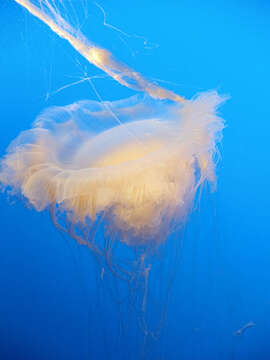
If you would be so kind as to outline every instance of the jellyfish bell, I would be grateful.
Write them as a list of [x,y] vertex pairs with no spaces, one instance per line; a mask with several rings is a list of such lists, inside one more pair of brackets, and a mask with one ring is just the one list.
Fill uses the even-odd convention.
[[[198,186],[206,180],[215,181],[215,171],[214,156],[216,152],[216,142],[220,138],[223,122],[215,113],[217,106],[224,100],[213,91],[199,96],[193,100],[183,103],[161,100],[154,100],[147,96],[137,96],[121,101],[102,103],[91,101],[82,101],[63,107],[55,107],[45,110],[36,120],[32,128],[19,136],[10,147],[8,153],[2,161],[0,176],[1,183],[20,193],[39,211],[56,205],[60,211],[72,214],[70,222],[85,224],[88,217],[93,223],[101,213],[106,214],[107,221],[118,229],[123,235],[123,241],[140,243],[161,241],[163,230],[184,219],[191,205]],[[112,118],[111,111],[117,117],[118,123]]]

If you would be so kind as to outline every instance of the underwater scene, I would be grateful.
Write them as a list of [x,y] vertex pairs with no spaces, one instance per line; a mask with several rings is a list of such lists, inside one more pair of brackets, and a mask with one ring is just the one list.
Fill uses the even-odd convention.
[[0,317],[0,359],[7,360],[242,360],[270,360],[269,334],[270,330],[270,265],[269,158],[269,124],[270,2],[265,0],[204,0],[91,1],[87,0],[2,0],[0,4],[1,32],[0,40],[1,116],[0,147]]

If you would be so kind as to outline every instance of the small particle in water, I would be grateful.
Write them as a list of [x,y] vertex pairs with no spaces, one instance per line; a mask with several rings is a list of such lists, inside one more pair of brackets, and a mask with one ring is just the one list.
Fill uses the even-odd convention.
[[255,323],[252,321],[249,322],[242,327],[236,331],[234,333],[235,336],[239,336],[243,335],[243,334],[247,329],[255,326]]

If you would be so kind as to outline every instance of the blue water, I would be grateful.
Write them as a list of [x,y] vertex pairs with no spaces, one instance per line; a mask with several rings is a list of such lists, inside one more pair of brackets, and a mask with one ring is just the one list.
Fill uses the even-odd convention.
[[[110,49],[117,57],[149,78],[169,81],[161,84],[188,98],[199,92],[212,89],[231,97],[220,111],[227,122],[221,149],[221,160],[218,166],[218,185],[215,193],[204,191],[199,205],[191,215],[184,233],[180,233],[181,255],[173,271],[176,276],[170,293],[167,316],[160,339],[152,342],[145,351],[145,359],[188,360],[270,360],[269,334],[270,330],[270,281],[269,260],[270,256],[269,215],[269,123],[270,4],[267,0],[232,1],[196,0],[166,1],[152,0],[131,2],[106,0],[102,4],[107,14],[107,21],[130,35],[130,37],[103,25],[103,15],[99,8],[89,1],[87,20],[83,26],[84,33],[95,42]],[[24,203],[1,194],[0,199],[0,275],[0,359],[24,360],[71,359],[142,359],[142,338],[135,328],[133,315],[120,315],[108,289],[115,286],[112,280],[100,283],[99,270],[88,250],[57,232],[46,212],[39,213],[26,207]],[[99,71],[85,61],[65,42],[11,0],[2,0],[0,6],[1,29],[0,44],[1,114],[0,153],[2,157],[10,142],[22,131],[29,128],[39,112],[47,106],[68,104],[81,99],[98,99],[90,84],[85,82],[54,93],[58,89],[85,76],[101,75]],[[102,100],[122,99],[135,93],[104,77],[93,81]],[[165,263],[156,273],[157,278],[171,264],[173,245],[169,245],[160,261]],[[118,323],[122,319],[127,331],[117,340]],[[234,333],[252,320],[255,324],[237,337]],[[155,286],[165,287],[167,279],[162,279]],[[79,13],[80,1],[71,0],[73,4]]]

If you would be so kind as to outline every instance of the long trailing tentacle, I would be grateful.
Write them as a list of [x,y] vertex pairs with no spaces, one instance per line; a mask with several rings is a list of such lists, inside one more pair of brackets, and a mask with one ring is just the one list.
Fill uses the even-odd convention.
[[168,99],[179,102],[187,101],[183,97],[176,94],[175,93],[147,80],[139,73],[130,68],[126,65],[116,60],[109,51],[96,45],[88,40],[82,33],[76,30],[68,23],[64,19],[56,9],[51,7],[47,1],[40,1],[40,4],[45,6],[38,7],[29,0],[14,0],[19,4],[28,10],[33,15],[49,26],[55,33],[69,42],[72,46],[77,51],[92,64],[101,69],[119,83],[127,87],[137,91],[141,91],[147,93],[152,97],[158,99]]

